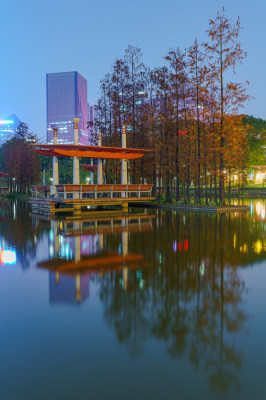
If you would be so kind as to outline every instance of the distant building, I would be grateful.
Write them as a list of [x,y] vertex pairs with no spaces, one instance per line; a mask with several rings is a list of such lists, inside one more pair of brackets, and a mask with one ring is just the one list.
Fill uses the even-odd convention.
[[97,106],[93,104],[88,103],[88,125],[89,141],[92,143],[96,136],[97,130],[96,123],[98,115]]
[[50,73],[46,75],[46,91],[47,113],[47,143],[53,143],[53,128],[58,128],[58,143],[65,144],[69,144],[74,143],[74,132],[73,119],[77,117],[80,118],[79,123],[79,144],[88,144],[88,131],[87,127],[88,119],[87,96],[87,80],[77,72]]
[[8,140],[12,138],[15,134],[17,131],[17,129],[21,122],[15,114],[13,114],[2,120],[0,122],[0,146]]

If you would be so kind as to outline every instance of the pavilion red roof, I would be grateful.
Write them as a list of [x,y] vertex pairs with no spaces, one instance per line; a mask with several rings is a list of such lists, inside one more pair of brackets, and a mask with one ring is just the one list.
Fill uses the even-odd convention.
[[7,177],[8,175],[8,174],[0,171],[0,178],[3,177]]
[[126,148],[115,147],[97,146],[71,145],[61,145],[63,144],[55,145],[43,145],[37,144],[34,145],[36,153],[43,154],[48,156],[71,157],[92,158],[115,159],[134,159],[143,157],[144,152],[150,152],[151,150],[140,149]]

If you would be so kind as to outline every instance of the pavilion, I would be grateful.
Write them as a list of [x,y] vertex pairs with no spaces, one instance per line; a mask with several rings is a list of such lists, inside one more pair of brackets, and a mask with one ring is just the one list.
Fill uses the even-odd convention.
[[[98,160],[97,171],[97,184],[103,184],[102,171],[102,159],[112,159],[121,160],[121,184],[127,184],[127,167],[126,160],[132,160],[142,158],[145,152],[151,152],[151,150],[127,148],[126,145],[126,126],[123,124],[122,137],[122,147],[110,147],[102,146],[101,134],[99,132],[98,141],[98,146],[94,146],[78,145],[78,124],[79,118],[75,118],[73,122],[74,124],[74,144],[57,144],[57,129],[54,127],[54,144],[36,144],[34,145],[36,153],[53,157],[53,187],[59,183],[58,178],[58,157],[74,157],[73,166],[73,184],[80,184],[79,167],[79,158],[89,158]],[[91,172],[96,170],[93,165],[81,165]],[[52,192],[55,193],[55,187]]]
[[[139,192],[137,201],[145,201],[139,197],[141,192],[150,192],[153,185],[140,185],[128,185],[127,168],[127,160],[135,160],[143,157],[146,152],[151,152],[151,150],[128,148],[126,146],[126,126],[123,124],[122,137],[122,147],[112,147],[102,146],[101,134],[98,135],[98,146],[78,145],[78,126],[79,118],[75,118],[73,122],[74,124],[74,144],[57,144],[57,129],[54,128],[54,144],[34,144],[35,152],[47,156],[53,157],[53,183],[50,190],[53,200],[57,199],[57,204],[56,208],[58,208],[62,202],[60,198],[54,196],[58,193],[58,187],[63,186],[64,198],[64,205],[71,203],[77,211],[81,206],[90,205],[115,205],[120,204],[125,211],[128,207],[128,203],[126,190],[131,186],[132,192]],[[108,159],[121,160],[121,188],[116,188],[116,192],[120,192],[121,196],[120,200],[112,198],[113,185],[103,185],[103,159]],[[80,168],[79,159],[84,158],[97,159],[97,185],[88,185],[85,189],[84,185],[80,185]],[[73,185],[63,185],[59,185],[58,165],[58,157],[68,157],[73,158]],[[95,199],[81,200],[80,197],[83,190],[87,191],[94,191],[95,195]],[[99,193],[103,192],[105,193],[110,192],[111,199],[107,202],[106,198],[97,199],[97,192],[99,188]],[[96,169],[94,165],[81,164],[82,168],[93,173]],[[66,190],[72,190],[73,198],[71,201],[67,199]],[[36,199],[32,199],[32,204],[38,203],[38,206],[42,203]],[[50,211],[53,204],[49,203]],[[133,188],[132,186],[138,186],[138,188]],[[49,200],[47,199],[46,205]]]

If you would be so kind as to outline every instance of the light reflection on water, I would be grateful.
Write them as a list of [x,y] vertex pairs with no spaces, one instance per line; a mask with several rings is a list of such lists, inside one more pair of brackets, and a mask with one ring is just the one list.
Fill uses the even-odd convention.
[[[266,300],[262,284],[266,277],[265,267],[266,243],[264,199],[236,201],[251,206],[251,212],[207,216],[190,213],[155,212],[150,215],[131,214],[131,218],[118,218],[93,221],[50,220],[40,216],[30,215],[27,204],[3,201],[0,205],[0,248],[8,257],[1,257],[0,274],[0,303],[1,329],[1,376],[3,380],[0,390],[3,399],[30,398],[137,398],[214,398],[265,399],[264,376],[266,350],[262,333],[266,333],[266,322],[260,305]],[[9,269],[11,260],[16,263],[16,268]],[[258,392],[254,398],[254,386]]]

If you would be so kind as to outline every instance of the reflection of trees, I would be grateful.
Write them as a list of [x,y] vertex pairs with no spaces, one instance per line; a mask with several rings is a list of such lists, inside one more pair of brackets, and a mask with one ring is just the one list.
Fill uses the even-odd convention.
[[[114,328],[119,341],[126,344],[131,354],[137,354],[141,351],[146,340],[152,337],[164,342],[170,356],[176,358],[186,355],[197,368],[204,368],[208,373],[210,386],[214,391],[225,392],[230,386],[238,384],[237,374],[244,358],[234,344],[234,335],[242,329],[247,318],[241,306],[245,288],[244,282],[240,279],[237,267],[258,258],[255,254],[250,253],[244,254],[239,251],[241,243],[256,240],[257,235],[261,235],[261,227],[250,226],[249,217],[236,218],[231,215],[213,216],[189,214],[159,214],[154,223],[154,232],[129,236],[129,253],[141,253],[152,263],[153,267],[129,272],[127,291],[123,287],[123,272],[106,275],[101,279],[100,294],[105,310],[105,317],[109,325]],[[106,246],[118,246],[119,237],[106,237]],[[172,246],[177,240],[177,247]],[[187,240],[188,246],[183,245]]]
[[[131,355],[133,355],[141,353],[143,342],[148,338],[149,320],[149,314],[146,315],[144,308],[149,301],[149,293],[145,290],[141,291],[137,291],[138,279],[135,273],[131,275],[130,285],[128,287],[128,292],[122,289],[120,274],[107,274],[101,282],[101,290],[100,297],[105,306],[105,317],[108,323],[115,328],[117,335],[119,341],[128,343],[128,348]],[[113,297],[113,293],[119,293],[119,295]]]
[[27,201],[18,201],[14,200],[6,202],[5,209],[8,208],[8,214],[5,213],[1,218],[0,231],[0,235],[12,246],[16,247],[18,259],[24,269],[28,268],[31,259],[35,257],[37,242],[43,234],[43,230],[38,227],[34,226],[34,221],[29,214],[29,206]]

